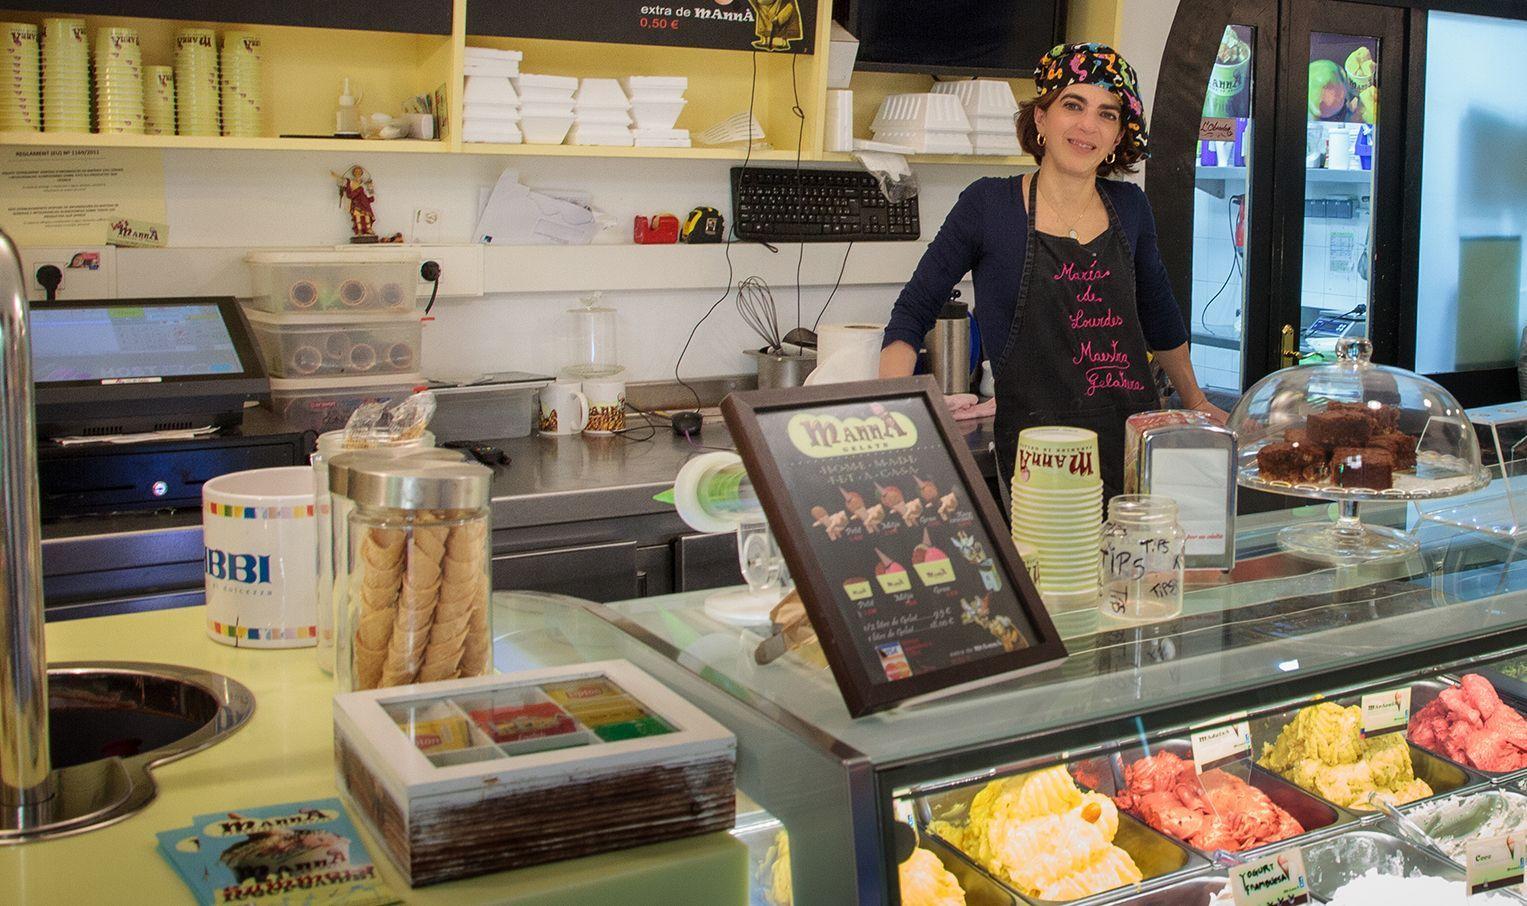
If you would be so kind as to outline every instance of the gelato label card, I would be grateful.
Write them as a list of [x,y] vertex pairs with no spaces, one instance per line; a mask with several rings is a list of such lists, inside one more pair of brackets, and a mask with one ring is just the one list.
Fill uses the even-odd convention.
[[1411,713],[1411,688],[1408,686],[1365,695],[1361,697],[1362,725],[1363,734],[1369,736],[1383,733],[1408,726]]
[[1473,841],[1467,844],[1464,857],[1466,872],[1467,890],[1470,895],[1521,886],[1527,871],[1527,831]]
[[1252,751],[1252,737],[1248,721],[1239,721],[1223,726],[1191,733],[1191,741],[1195,770],[1200,774],[1226,765],[1241,759],[1249,757]]
[[1311,899],[1302,853],[1298,848],[1289,848],[1262,859],[1230,867],[1230,884],[1233,901],[1237,906],[1293,906],[1310,903]]

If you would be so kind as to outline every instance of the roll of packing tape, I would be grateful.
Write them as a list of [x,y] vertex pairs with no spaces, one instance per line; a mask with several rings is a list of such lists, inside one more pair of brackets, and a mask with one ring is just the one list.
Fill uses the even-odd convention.
[[318,303],[320,296],[318,288],[311,280],[300,280],[290,286],[287,294],[288,302],[292,308],[303,310],[310,309]]
[[339,299],[345,307],[354,308],[362,306],[369,301],[371,293],[366,284],[359,280],[351,279],[343,282],[340,286],[338,292]]
[[387,351],[387,362],[390,367],[399,372],[408,371],[413,364],[415,356],[413,347],[406,343],[399,342],[389,347]]
[[860,324],[839,324],[822,326],[818,333],[818,366],[806,380],[806,385],[869,380],[878,378],[880,349],[884,333],[884,325]]
[[383,306],[389,308],[405,308],[408,299],[403,287],[396,283],[385,283],[380,289],[379,297]]
[[378,358],[376,349],[372,345],[364,343],[357,343],[350,348],[348,360],[350,370],[357,371],[369,371],[376,365]]
[[290,356],[289,365],[292,373],[300,375],[310,375],[317,372],[322,366],[323,360],[322,354],[316,347],[304,345],[295,348]]

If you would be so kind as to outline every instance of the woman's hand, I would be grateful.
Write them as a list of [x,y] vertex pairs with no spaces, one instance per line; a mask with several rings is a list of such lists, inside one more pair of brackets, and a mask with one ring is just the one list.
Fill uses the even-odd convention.
[[1197,403],[1189,406],[1190,409],[1207,414],[1216,424],[1225,425],[1228,419],[1228,413],[1213,404],[1207,397],[1203,395]]

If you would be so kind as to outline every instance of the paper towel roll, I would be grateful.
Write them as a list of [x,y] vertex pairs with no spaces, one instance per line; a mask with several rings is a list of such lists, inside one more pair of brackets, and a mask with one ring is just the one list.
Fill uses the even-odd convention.
[[884,331],[884,325],[860,324],[823,325],[818,332],[818,366],[806,380],[807,386],[828,383],[870,380],[878,377],[880,352]]

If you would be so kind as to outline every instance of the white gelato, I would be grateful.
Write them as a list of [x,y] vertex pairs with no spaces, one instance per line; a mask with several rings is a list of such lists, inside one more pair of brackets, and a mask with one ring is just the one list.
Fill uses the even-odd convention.
[[1463,881],[1451,881],[1436,877],[1420,876],[1406,877],[1381,873],[1375,868],[1340,887],[1328,902],[1329,906],[1396,906],[1400,904],[1423,904],[1427,906],[1508,906],[1520,902],[1494,893],[1468,897]]
[[1527,797],[1499,791],[1490,791],[1472,795],[1456,796],[1424,805],[1406,815],[1431,837],[1455,861],[1462,862],[1466,846],[1474,840],[1500,836],[1527,828]]

